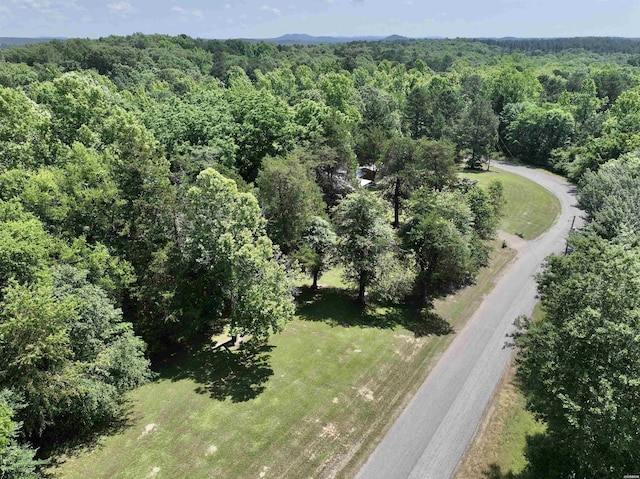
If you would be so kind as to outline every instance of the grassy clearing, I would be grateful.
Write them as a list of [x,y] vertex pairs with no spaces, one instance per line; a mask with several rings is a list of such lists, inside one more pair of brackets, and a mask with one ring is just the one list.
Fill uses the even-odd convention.
[[485,186],[495,179],[502,181],[506,200],[505,213],[501,223],[500,229],[515,235],[519,235],[528,240],[536,238],[548,229],[554,222],[560,211],[560,204],[557,198],[550,192],[544,188],[518,175],[492,167],[491,171],[480,171],[464,170],[461,176],[479,181],[480,185]]
[[[517,387],[515,380],[515,367],[512,363],[507,370],[487,411],[473,443],[468,450],[462,463],[456,472],[456,479],[514,479],[522,472],[526,465],[525,450],[527,437],[544,432],[545,426],[534,418],[532,414],[525,409],[525,400]],[[540,320],[543,314],[538,304],[533,314],[534,320]]]
[[[117,433],[102,437],[91,447],[60,459],[60,464],[51,471],[63,478],[156,478],[327,477],[340,472],[345,477],[350,477],[373,448],[392,420],[421,383],[454,336],[429,334],[417,338],[410,314],[401,308],[380,308],[363,316],[345,291],[334,287],[340,285],[339,272],[332,272],[325,277],[333,287],[326,286],[316,293],[304,292],[300,299],[298,318],[267,344],[233,353],[202,348],[187,358],[172,358],[169,365],[163,368],[157,381],[140,388],[131,395],[132,408],[127,424]],[[481,273],[476,286],[465,289],[455,297],[439,302],[438,311],[458,329],[492,286],[494,276],[513,258],[513,250],[497,249],[490,266]]]

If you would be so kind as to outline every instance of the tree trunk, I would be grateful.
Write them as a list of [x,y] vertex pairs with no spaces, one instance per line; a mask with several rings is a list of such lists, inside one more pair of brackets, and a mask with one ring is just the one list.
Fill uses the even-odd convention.
[[318,286],[318,281],[319,271],[318,269],[314,269],[313,272],[313,282],[311,288],[313,290],[317,290]]
[[393,228],[396,229],[399,227],[399,210],[400,204],[399,206],[400,200],[400,180],[396,178],[393,198],[394,210],[394,217]]
[[365,274],[361,274],[359,278],[359,289],[357,302],[363,307],[365,306],[365,294],[366,282],[366,278]]

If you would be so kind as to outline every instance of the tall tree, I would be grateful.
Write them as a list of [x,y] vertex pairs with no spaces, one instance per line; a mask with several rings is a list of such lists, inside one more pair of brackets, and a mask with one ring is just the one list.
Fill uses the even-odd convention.
[[580,205],[586,212],[592,228],[602,237],[610,239],[628,232],[640,232],[640,190],[637,186],[640,182],[640,158],[637,153],[624,155],[616,160],[612,160],[604,164],[597,172],[587,171],[582,179],[579,200]]
[[487,156],[492,151],[496,144],[499,121],[492,108],[489,100],[484,98],[479,98],[472,101],[467,107],[463,113],[459,128],[458,143],[458,147],[462,149],[466,148],[471,150],[471,157],[469,160],[469,165],[474,166],[478,164],[483,156]]
[[184,273],[190,281],[185,281],[182,292],[185,305],[188,299],[192,299],[192,313],[185,318],[184,329],[198,332],[212,319],[229,323],[233,334],[252,334],[257,337],[266,337],[272,332],[279,332],[293,316],[294,308],[290,282],[284,267],[277,260],[277,254],[265,231],[266,221],[262,216],[256,199],[252,194],[239,192],[234,181],[226,178],[213,169],[208,169],[199,174],[195,185],[189,189],[186,199],[185,235],[182,249],[186,268]]
[[3,479],[38,479],[43,476],[37,471],[39,467],[44,465],[45,461],[35,460],[36,451],[26,444],[20,443],[19,438],[22,432],[21,425],[13,420],[17,414],[18,410],[22,407],[16,395],[8,389],[2,389],[0,392],[0,474]]
[[267,223],[267,232],[272,241],[280,246],[283,252],[287,254],[294,250],[301,237],[302,231],[312,216],[322,215],[326,206],[322,200],[322,194],[313,177],[314,173],[311,168],[303,163],[298,155],[291,154],[283,158],[268,158],[263,162],[263,166],[257,177],[256,182],[259,192],[259,198]]
[[362,121],[358,124],[356,132],[356,153],[361,164],[376,160],[380,150],[387,139],[399,133],[400,129],[400,118],[397,104],[391,95],[371,86],[366,86],[358,90],[360,98],[360,110]]
[[16,167],[27,168],[36,168],[43,164],[48,155],[48,151],[50,147],[50,140],[49,136],[51,125],[51,120],[42,107],[38,106],[21,91],[0,86],[0,171]]
[[392,202],[394,213],[393,227],[397,229],[400,223],[399,218],[402,200],[408,197],[408,196],[418,182],[417,176],[418,170],[415,157],[417,145],[415,141],[407,137],[394,137],[386,145],[382,155],[383,164],[381,173],[385,176],[383,182],[387,184],[387,195]]
[[346,277],[358,285],[358,302],[364,307],[366,299],[366,288],[374,281],[376,274],[376,267],[384,254],[391,246],[393,242],[392,230],[385,220],[386,209],[383,201],[367,191],[361,191],[347,196],[335,207],[333,211],[338,239],[338,251],[346,269]]
[[383,175],[381,184],[386,186],[385,196],[391,200],[394,211],[393,227],[398,229],[400,222],[400,214],[405,200],[409,198],[410,194],[423,185],[437,190],[441,190],[454,183],[456,177],[455,158],[455,146],[447,140],[435,141],[422,138],[417,141],[407,137],[396,137],[389,140],[386,145],[381,157],[382,161],[381,174]]
[[456,85],[450,80],[434,75],[426,86],[417,86],[408,95],[405,112],[411,134],[414,139],[425,137],[436,140],[447,138],[452,139],[462,108],[462,97]]
[[332,228],[330,223],[321,217],[312,217],[308,222],[302,234],[301,242],[303,262],[310,272],[312,277],[312,289],[317,289],[319,276],[329,267],[335,252],[337,237]]
[[640,252],[637,235],[610,242],[593,235],[575,235],[571,242],[571,255],[549,257],[544,274],[539,277],[539,288],[546,318],[537,325],[527,319],[520,323],[525,332],[516,337],[518,376],[530,410],[547,425],[546,447],[530,460],[532,474],[536,477],[591,477],[614,478],[640,468],[640,401],[640,335]]
[[506,105],[513,103],[519,103],[529,101],[533,101],[537,99],[541,90],[541,85],[531,69],[525,69],[512,65],[505,65],[490,77],[490,96],[493,108],[496,114],[501,114]]
[[415,288],[416,299],[420,307],[424,306],[429,299],[452,288],[466,283],[472,279],[478,266],[474,258],[473,249],[477,242],[472,229],[474,218],[473,213],[462,195],[456,192],[435,192],[423,186],[413,194],[410,201],[410,210],[411,218],[401,231],[404,247],[415,254],[417,272]]
[[571,114],[560,108],[554,108],[548,109],[531,105],[525,104],[524,108],[507,127],[507,140],[509,147],[509,152],[522,161],[540,165],[544,165],[548,163],[552,150],[568,146],[574,132],[575,123]]

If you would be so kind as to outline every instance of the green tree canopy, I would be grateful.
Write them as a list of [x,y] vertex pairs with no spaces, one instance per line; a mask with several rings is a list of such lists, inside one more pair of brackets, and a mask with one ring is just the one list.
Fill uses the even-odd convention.
[[316,216],[309,219],[302,233],[301,242],[301,252],[300,257],[304,265],[310,272],[313,280],[312,285],[312,289],[317,289],[319,277],[330,265],[336,252],[336,247],[337,237],[332,228],[331,224],[321,217]]
[[252,194],[239,192],[235,183],[211,168],[200,173],[194,186],[189,189],[187,196],[185,233],[183,253],[191,282],[186,285],[195,305],[192,318],[185,318],[193,324],[184,324],[184,328],[200,330],[208,322],[222,319],[228,321],[234,334],[252,334],[258,337],[268,336],[270,332],[279,332],[293,316],[294,310],[290,283],[283,265],[278,262],[277,254],[265,231],[266,221],[262,216],[256,199]]
[[292,154],[282,158],[268,158],[263,162],[263,166],[257,177],[256,182],[259,192],[259,198],[267,223],[267,232],[269,237],[287,254],[295,249],[301,237],[302,231],[312,216],[322,215],[326,206],[322,200],[322,195],[320,189],[315,182],[314,173],[309,166],[304,164],[298,155]]
[[614,478],[640,467],[640,404],[637,399],[640,394],[640,314],[640,251],[637,237],[628,237],[610,242],[593,235],[576,235],[571,242],[572,254],[565,256],[549,257],[544,274],[539,277],[539,288],[546,317],[539,325],[524,320],[525,333],[515,339],[518,346],[518,376],[527,399],[527,407],[547,424],[547,450],[532,462],[532,472],[539,477],[593,477]]
[[389,250],[393,243],[393,236],[392,231],[386,220],[386,208],[383,201],[367,191],[360,191],[346,196],[333,210],[335,224],[338,235],[338,253],[346,269],[346,277],[358,285],[358,302],[364,306],[366,289],[375,279],[378,265],[385,252]]
[[404,247],[414,253],[417,270],[415,292],[420,307],[424,306],[427,300],[472,280],[479,265],[474,249],[481,246],[477,236],[473,230],[474,216],[464,197],[458,192],[435,192],[423,186],[413,194],[410,201],[410,220],[404,225],[401,233]]

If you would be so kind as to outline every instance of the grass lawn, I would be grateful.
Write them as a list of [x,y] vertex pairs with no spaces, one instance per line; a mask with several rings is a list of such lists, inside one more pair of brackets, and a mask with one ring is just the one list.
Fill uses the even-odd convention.
[[518,175],[504,171],[492,166],[491,171],[481,170],[483,171],[464,170],[460,176],[477,180],[481,186],[486,186],[492,181],[497,179],[503,182],[506,202],[504,211],[505,215],[499,228],[514,235],[520,235],[526,240],[534,239],[545,231],[552,225],[560,211],[560,204],[557,198],[549,191],[541,187]]
[[[404,308],[378,308],[362,314],[343,287],[339,270],[331,271],[322,278],[320,291],[313,293],[307,290],[299,297],[298,316],[282,333],[271,338],[269,342],[231,353],[205,346],[197,349],[188,357],[172,357],[160,368],[157,380],[132,392],[127,420],[117,431],[101,437],[84,449],[58,457],[59,463],[49,471],[59,478],[189,478],[352,477],[426,377],[456,334],[441,334],[448,324],[458,331],[492,288],[497,275],[514,257],[513,250],[500,248],[496,239],[490,266],[481,271],[475,285],[437,302],[435,311],[442,318],[429,324],[417,324]],[[529,211],[518,207],[521,200],[531,207],[531,198],[546,196],[532,191],[539,187],[529,181],[513,188],[509,184],[521,180],[503,172],[476,176],[483,181],[485,176],[502,177],[509,204],[506,209],[509,225],[513,220],[511,212]],[[545,210],[552,217],[545,224],[551,224],[556,212]],[[521,190],[529,192],[516,196],[511,192]]]
[[[175,358],[162,370],[157,380],[131,393],[131,411],[126,424],[116,433],[99,438],[91,447],[60,458],[60,464],[50,471],[63,478],[156,478],[325,477],[337,474],[350,477],[425,378],[454,335],[416,334],[410,315],[401,308],[380,308],[363,316],[344,290],[326,286],[316,293],[304,292],[300,298],[298,317],[265,345],[231,353],[201,348],[189,358]],[[491,288],[495,276],[513,257],[513,250],[497,248],[490,267],[483,270],[476,285],[465,289],[454,297],[438,302],[437,311],[458,330]],[[327,274],[328,284],[339,285],[339,274]]]
[[[515,368],[512,363],[507,370],[488,409],[478,432],[462,463],[456,472],[455,479],[516,479],[526,466],[525,450],[527,437],[545,432],[545,425],[536,421],[532,414],[525,409],[525,400],[517,387],[515,380]],[[543,314],[538,303],[533,314],[534,320],[540,320]]]

